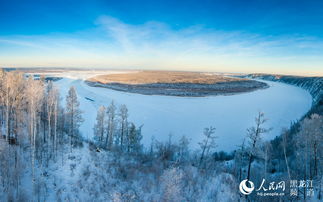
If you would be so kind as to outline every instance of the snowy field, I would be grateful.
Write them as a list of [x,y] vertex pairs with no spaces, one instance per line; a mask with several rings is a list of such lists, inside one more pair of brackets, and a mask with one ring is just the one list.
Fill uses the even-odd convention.
[[[290,123],[297,120],[310,109],[312,101],[311,95],[306,91],[298,87],[280,83],[264,81],[270,85],[270,88],[252,92],[233,95],[229,96],[195,97],[176,97],[166,96],[144,95],[121,92],[103,88],[91,87],[84,83],[84,79],[96,75],[96,72],[88,73],[78,73],[59,75],[65,78],[55,82],[60,90],[61,95],[64,100],[70,86],[75,86],[78,94],[81,108],[84,112],[83,117],[85,121],[81,126],[82,135],[86,138],[93,138],[93,127],[95,123],[97,108],[102,105],[108,106],[113,99],[117,105],[126,104],[129,110],[129,121],[134,122],[138,126],[143,124],[142,132],[144,146],[150,146],[152,137],[157,140],[166,142],[169,138],[169,134],[172,134],[172,140],[177,141],[181,136],[186,135],[191,141],[190,146],[193,150],[198,148],[198,144],[203,138],[203,128],[211,126],[216,127],[218,150],[231,151],[235,149],[242,143],[246,133],[246,129],[254,124],[254,119],[259,111],[263,111],[268,119],[267,126],[274,129],[263,138],[265,139],[272,139],[279,134],[283,127],[289,127]],[[85,98],[89,98],[95,101],[91,101]]]

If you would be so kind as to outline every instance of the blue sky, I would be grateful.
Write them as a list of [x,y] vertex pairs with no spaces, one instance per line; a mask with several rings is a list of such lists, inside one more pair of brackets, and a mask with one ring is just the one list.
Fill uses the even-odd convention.
[[187,70],[204,71],[239,72],[262,72],[292,74],[323,75],[323,1],[277,0],[228,0],[172,1],[168,0],[158,1],[130,0],[126,1],[98,0],[87,1],[61,0],[52,1],[46,0],[0,0],[0,66],[9,67],[78,67],[144,69]]

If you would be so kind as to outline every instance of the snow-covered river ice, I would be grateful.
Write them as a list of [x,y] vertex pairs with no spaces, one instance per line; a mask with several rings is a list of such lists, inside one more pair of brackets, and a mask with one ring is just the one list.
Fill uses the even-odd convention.
[[108,106],[112,100],[118,105],[125,104],[129,110],[129,120],[133,122],[138,126],[143,124],[142,132],[143,136],[143,145],[150,146],[152,137],[160,141],[167,141],[170,133],[172,136],[172,140],[177,141],[181,136],[186,135],[191,141],[189,146],[193,149],[198,149],[198,142],[201,142],[203,138],[203,128],[211,126],[216,127],[217,143],[217,150],[231,151],[237,148],[243,141],[246,136],[246,129],[254,124],[255,117],[259,111],[263,111],[268,119],[267,127],[273,127],[272,131],[264,136],[266,140],[271,139],[280,134],[283,127],[289,127],[292,122],[300,118],[310,109],[312,102],[312,96],[305,90],[294,86],[276,82],[263,81],[270,85],[269,88],[246,93],[227,96],[193,97],[181,97],[150,95],[142,95],[116,91],[104,88],[95,87],[91,87],[84,83],[84,79],[75,77],[77,78],[64,78],[55,82],[60,90],[61,95],[64,100],[70,86],[75,86],[79,97],[80,105],[85,120],[81,126],[81,133],[86,138],[93,138],[93,127],[95,123],[97,110],[101,105]]

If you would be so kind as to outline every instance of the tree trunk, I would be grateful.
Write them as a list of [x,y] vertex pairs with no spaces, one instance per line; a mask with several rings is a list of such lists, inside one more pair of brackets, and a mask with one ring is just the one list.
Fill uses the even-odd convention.
[[54,147],[54,155],[56,159],[57,151],[57,102],[55,102],[54,109],[54,145],[53,143]]
[[203,147],[202,153],[200,159],[199,166],[201,166],[204,156],[205,151],[207,146],[208,141],[208,137],[207,137],[205,145]]
[[286,142],[287,144],[286,135],[288,134],[284,133],[286,134],[283,134],[283,149],[285,161],[287,169],[289,180],[291,180],[290,170],[289,167],[287,158],[286,149],[286,145],[287,147]]

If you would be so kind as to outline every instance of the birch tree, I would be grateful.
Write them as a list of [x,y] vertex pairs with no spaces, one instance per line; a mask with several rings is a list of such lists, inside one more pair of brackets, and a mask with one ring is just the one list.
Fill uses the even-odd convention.
[[107,148],[110,149],[112,149],[114,138],[114,134],[116,126],[116,107],[113,101],[112,101],[110,105],[108,106],[107,111],[107,128],[106,143],[105,143]]
[[5,112],[6,136],[7,141],[9,141],[11,137],[16,138],[16,134],[13,134],[15,125],[16,126],[18,126],[17,122],[17,118],[19,118],[18,113],[22,112],[23,105],[23,101],[25,97],[25,88],[23,75],[20,73],[12,72],[8,72],[10,73],[6,73],[3,82],[2,91],[3,99],[2,97]]
[[[56,152],[57,148],[57,122],[57,116],[58,114],[57,109],[58,111],[59,94],[58,90],[53,86],[52,82],[49,82],[47,86],[47,93],[46,102],[47,112],[47,118],[48,128],[47,126],[48,131],[47,134],[48,134],[47,138],[48,142],[48,147],[52,146],[52,151]],[[50,141],[53,140],[53,142]],[[53,129],[52,127],[53,125]]]
[[29,130],[32,149],[32,155],[31,159],[32,163],[32,178],[33,188],[34,192],[37,184],[35,176],[35,167],[36,149],[37,149],[36,145],[38,136],[37,125],[39,122],[40,117],[39,116],[39,112],[41,109],[41,104],[43,97],[43,86],[40,81],[36,81],[34,80],[30,77],[27,82],[26,97],[27,97],[29,120]]
[[106,108],[104,106],[100,106],[98,110],[96,119],[96,123],[94,127],[94,132],[96,140],[100,143],[98,144],[102,144],[104,137],[105,132],[106,114]]
[[121,105],[120,110],[119,108],[120,124],[120,147],[122,151],[124,144],[124,139],[128,131],[128,110],[126,106],[127,105]]

